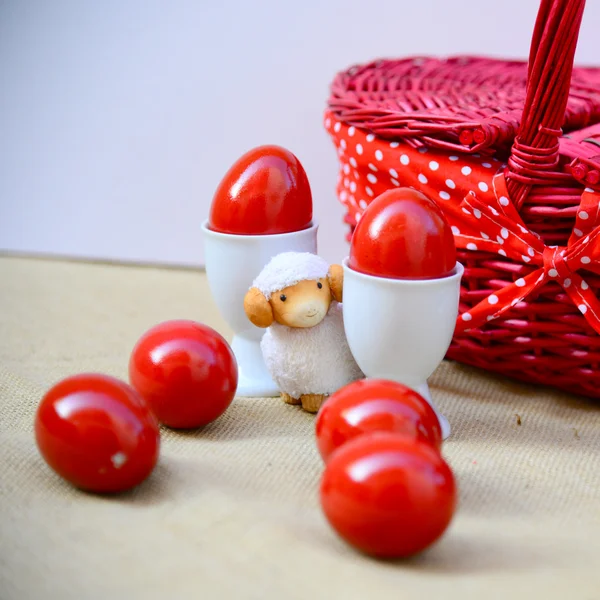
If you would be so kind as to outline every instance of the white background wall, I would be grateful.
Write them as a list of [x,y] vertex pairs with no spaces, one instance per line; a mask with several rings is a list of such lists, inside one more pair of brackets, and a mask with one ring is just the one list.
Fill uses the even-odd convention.
[[[538,5],[537,0],[245,0],[0,0],[0,249],[98,258],[199,265],[203,258],[199,229],[218,181],[232,162],[248,148],[265,143],[282,144],[297,154],[307,170],[313,189],[316,213],[321,224],[320,251],[328,260],[339,260],[346,252],[342,211],[335,201],[336,154],[322,127],[322,113],[333,74],[349,65],[378,57],[429,54],[480,53],[525,58]],[[577,55],[580,61],[600,64],[600,1],[589,0]]]

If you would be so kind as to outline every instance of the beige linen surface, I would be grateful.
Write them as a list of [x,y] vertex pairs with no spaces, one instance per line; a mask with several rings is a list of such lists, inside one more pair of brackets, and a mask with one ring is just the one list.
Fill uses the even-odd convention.
[[460,505],[455,520],[442,541],[420,557],[406,562],[379,563],[355,552],[337,538],[320,513],[317,491],[322,466],[314,444],[314,417],[275,399],[237,399],[222,418],[202,431],[183,433],[165,430],[159,463],[151,478],[134,491],[115,497],[99,497],[74,490],[50,471],[37,453],[32,432],[34,410],[44,391],[61,377],[84,371],[99,371],[126,378],[129,353],[138,336],[154,323],[171,318],[194,318],[229,334],[209,294],[204,274],[197,272],[0,257],[0,596],[1,600],[128,598],[486,598],[521,598],[600,599],[600,404],[551,391],[512,383],[457,364],[444,363],[432,378],[432,392],[454,428],[443,450],[456,474],[460,490]]

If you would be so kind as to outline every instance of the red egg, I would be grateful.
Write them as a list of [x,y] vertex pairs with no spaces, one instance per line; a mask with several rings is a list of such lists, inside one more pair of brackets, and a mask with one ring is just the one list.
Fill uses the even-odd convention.
[[439,449],[442,442],[441,427],[436,413],[427,401],[419,394],[403,384],[391,381],[378,379],[367,379],[354,382],[338,390],[324,403],[316,419],[316,435],[318,449],[324,461],[328,460],[332,453],[349,441],[359,436],[378,431],[397,433],[413,439],[426,442]]
[[132,352],[129,364],[130,382],[147,402],[160,422],[172,428],[195,428],[208,424],[222,415],[232,402],[236,392],[238,376],[237,362],[229,345],[221,335],[209,327],[192,321],[176,320],[161,323],[147,331],[139,340]]
[[402,558],[421,552],[440,538],[452,520],[456,503],[456,487],[452,471],[437,450],[429,444],[391,433],[373,433],[353,439],[333,454],[327,464],[321,481],[320,492],[321,505],[329,522],[339,535],[350,544],[368,554],[383,558]]
[[35,432],[37,445],[44,459],[54,471],[77,487],[90,491],[104,493],[120,492],[135,486],[148,477],[157,462],[160,443],[158,423],[148,406],[135,390],[120,380],[102,374],[82,374],[61,380],[45,394],[38,408],[35,419]]
[[251,150],[238,159],[223,178],[216,191],[212,203],[208,225],[210,229],[222,233],[252,235],[288,233],[305,229],[311,225],[312,217],[312,197],[309,182],[303,167],[295,155],[280,146],[268,145]]
[[357,225],[352,238],[348,266],[357,271],[370,275],[388,278],[424,279],[445,277],[452,273],[456,264],[456,250],[452,231],[440,208],[422,193],[409,188],[395,188],[380,195],[367,207]]

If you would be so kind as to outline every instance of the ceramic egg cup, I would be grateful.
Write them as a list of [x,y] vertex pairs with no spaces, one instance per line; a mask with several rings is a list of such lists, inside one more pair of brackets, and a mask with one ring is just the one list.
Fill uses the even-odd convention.
[[264,363],[260,346],[260,342],[265,330],[256,327],[248,320],[243,307],[244,297],[256,277],[271,258],[283,252],[290,251],[317,253],[317,224],[313,224],[309,228],[291,233],[262,235],[243,235],[219,233],[208,229],[208,220],[201,227],[204,239],[206,271],[210,289],[219,310],[233,331],[232,348],[238,363],[239,373],[237,395],[249,397],[265,397],[278,396],[280,392],[270,375]]
[[427,380],[442,361],[450,345],[458,312],[460,282],[464,269],[459,262],[448,277],[424,280],[383,278],[364,274],[350,268],[346,258],[343,263],[344,273],[344,296],[343,309],[345,330],[351,351],[358,365],[367,377],[390,379],[407,385],[422,395],[431,404],[439,418],[444,440],[450,435],[450,423],[437,409],[432,400]]

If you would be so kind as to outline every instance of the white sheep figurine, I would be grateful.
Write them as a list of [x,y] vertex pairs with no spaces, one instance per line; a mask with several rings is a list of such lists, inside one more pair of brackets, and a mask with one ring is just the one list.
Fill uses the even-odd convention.
[[280,389],[282,399],[289,404],[300,404],[308,412],[317,412],[326,397],[345,385],[363,376],[350,351],[345,335],[342,311],[343,270],[340,265],[329,265],[324,259],[311,253],[285,252],[274,257],[262,270],[245,296],[244,307],[247,316],[254,325],[267,329],[261,341],[261,347],[265,363],[273,379]]

